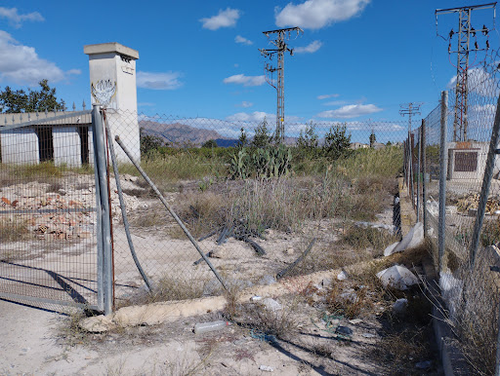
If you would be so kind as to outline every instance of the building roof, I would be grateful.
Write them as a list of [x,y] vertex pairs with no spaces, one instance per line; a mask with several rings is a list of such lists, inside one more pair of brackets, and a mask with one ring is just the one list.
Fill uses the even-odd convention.
[[138,51],[128,47],[116,42],[110,42],[112,43],[107,43],[88,45],[84,45],[84,53],[88,55],[104,54],[111,53],[117,53],[126,56],[135,60],[139,59],[139,55]]
[[47,125],[57,126],[58,125],[64,126],[71,125],[88,125],[92,123],[91,114],[91,110],[85,111],[73,111],[67,112],[63,111],[57,112],[42,112],[20,113],[0,113],[0,127],[4,128],[7,127],[12,127],[16,128],[20,126]]

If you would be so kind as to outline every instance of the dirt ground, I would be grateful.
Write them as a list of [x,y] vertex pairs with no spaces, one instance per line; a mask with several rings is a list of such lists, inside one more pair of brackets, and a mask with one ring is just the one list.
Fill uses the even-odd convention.
[[149,326],[123,327],[104,333],[92,333],[81,331],[74,325],[78,316],[73,313],[61,314],[6,301],[0,301],[0,310],[4,323],[0,328],[1,343],[0,374],[6,375],[254,375],[271,373],[277,375],[439,375],[441,371],[429,321],[424,318],[425,324],[395,316],[384,302],[374,304],[368,312],[363,311],[353,319],[327,309],[324,303],[325,290],[319,285],[307,285],[304,293],[276,297],[273,301],[281,306],[276,312],[272,308],[263,316],[256,314],[263,307],[249,302],[239,307],[230,325],[220,330],[201,334],[194,333],[194,324],[225,319],[228,313],[214,312],[199,316],[184,317],[172,322]]
[[[250,302],[227,308],[222,312],[208,312],[204,315],[184,317],[163,324],[123,327],[101,334],[84,332],[75,325],[78,315],[68,309],[61,313],[8,301],[0,300],[0,313],[4,324],[0,328],[0,375],[255,375],[271,373],[277,375],[440,375],[441,371],[434,343],[427,309],[418,289],[397,296],[383,297],[359,280],[336,281],[338,271],[320,283],[310,284],[303,278],[299,286],[293,283],[289,294],[282,296],[262,296],[273,300],[270,307]],[[360,253],[337,245],[343,230],[333,221],[326,220],[304,225],[303,235],[295,236],[274,230],[266,232],[266,238],[257,240],[268,254],[258,258],[250,245],[232,238],[218,246],[215,235],[199,243],[204,252],[212,252],[210,260],[228,281],[249,281],[257,286],[265,276],[273,276],[295,260],[306,247],[312,233],[319,237],[311,253],[301,267],[301,274],[307,274],[309,265],[314,271],[326,269],[323,263],[327,251],[345,259]],[[142,228],[132,228],[132,236],[141,262],[154,282],[158,283],[166,273],[170,278],[169,290],[183,281],[201,280],[201,286],[210,284],[213,277],[205,264],[192,265],[200,257],[187,240],[173,238],[167,227],[152,226],[146,231]],[[130,304],[129,298],[141,293],[144,284],[133,263],[123,229],[117,225],[114,230],[117,295],[118,303]],[[221,330],[202,334],[194,334],[195,323],[208,322],[229,318],[232,324]],[[152,199],[142,196],[136,203],[136,212],[144,211],[144,218],[156,216]],[[402,315],[393,313],[392,306],[396,298],[405,296],[410,302],[408,311]],[[377,216],[377,223],[384,225],[392,225],[392,213],[389,209]],[[60,246],[42,258],[47,263],[59,261]],[[94,257],[95,248],[93,244],[80,253]],[[81,293],[89,299],[93,296],[88,289]],[[67,266],[73,268],[80,264],[76,260]],[[236,284],[239,289],[249,286]],[[214,295],[218,292],[212,291],[205,295]]]

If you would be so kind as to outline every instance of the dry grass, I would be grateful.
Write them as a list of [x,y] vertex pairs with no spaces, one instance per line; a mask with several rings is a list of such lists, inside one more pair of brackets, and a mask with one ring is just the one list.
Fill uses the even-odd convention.
[[363,178],[370,178],[374,177],[379,178],[395,178],[402,171],[403,161],[403,152],[401,148],[395,146],[379,149],[374,149],[370,148],[357,150],[352,156],[344,160],[340,160],[337,164],[339,169],[343,170],[350,179]]
[[271,335],[277,338],[286,339],[291,337],[298,332],[298,322],[296,319],[296,311],[299,300],[295,297],[294,299],[281,301],[282,309],[275,311],[270,310],[259,304],[252,303],[238,304],[230,313],[227,308],[224,313],[233,321],[237,323],[241,326],[250,329],[257,335]]
[[494,265],[499,260],[493,249],[489,248],[484,250],[477,256],[475,268],[472,272],[466,263],[462,262],[453,274],[457,284],[454,294],[447,296],[448,300],[454,307],[454,314],[449,319],[454,325],[454,330],[460,340],[462,350],[474,372],[480,375],[493,375],[496,365],[496,356],[500,286],[500,276],[488,270],[490,265]]
[[203,295],[203,285],[200,283],[192,283],[181,280],[173,279],[170,277],[166,276],[161,278],[155,286],[153,292],[149,298],[150,302],[180,300],[185,300],[199,298]]
[[371,249],[374,251],[372,256],[383,256],[383,250],[388,246],[399,240],[397,236],[391,234],[388,230],[370,227],[366,228],[352,225],[347,228],[341,242],[349,247],[359,251],[364,250]]
[[[322,178],[311,178],[307,179],[291,178],[263,181],[250,179],[244,182],[230,182],[214,184],[204,191],[188,192],[182,195],[176,206],[176,210],[194,233],[201,235],[225,224],[240,221],[252,232],[260,234],[267,228],[291,233],[299,231],[307,221],[328,218],[346,218],[372,220],[391,199],[386,187],[376,187],[361,194],[343,178],[327,174]],[[377,192],[378,197],[386,199],[373,200],[373,189],[383,189]]]
[[[223,159],[215,156],[210,158],[194,155],[186,151],[187,152],[176,155],[158,155],[148,158],[144,158],[141,162],[141,166],[149,177],[157,184],[160,189],[172,190],[172,185],[181,180],[202,179],[207,176],[226,176],[227,172],[227,167]],[[138,173],[134,166],[128,164],[124,164],[119,166],[120,173],[125,173],[137,176]]]
[[433,358],[437,350],[433,346],[429,346],[429,342],[432,341],[432,329],[430,325],[426,325],[418,328],[413,327],[399,328],[397,329],[393,327],[386,329],[389,333],[385,336],[382,339],[373,350],[372,355],[382,364],[386,364],[389,372],[393,375],[420,375],[430,373],[437,365],[431,363],[431,369],[428,371],[415,368],[415,364],[422,361],[427,361]]
[[8,218],[0,218],[0,242],[11,242],[30,239],[34,236],[29,232],[28,224],[24,220]]
[[203,283],[199,281],[193,282],[186,280],[175,279],[169,276],[165,276],[153,284],[153,288],[151,292],[144,290],[131,296],[132,297],[119,301],[116,305],[118,309],[126,306],[137,305],[144,305],[158,302],[187,300],[201,298],[203,295]]

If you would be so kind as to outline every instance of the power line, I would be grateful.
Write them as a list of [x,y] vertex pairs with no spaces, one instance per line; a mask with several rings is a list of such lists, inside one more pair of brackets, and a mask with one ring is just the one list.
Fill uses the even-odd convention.
[[[297,27],[266,31],[262,33],[268,37],[271,35],[276,34],[276,39],[270,42],[277,48],[269,49],[259,49],[262,55],[270,60],[277,54],[277,65],[275,66],[272,62],[265,65],[266,77],[266,81],[277,90],[277,104],[276,123],[275,140],[280,143],[284,141],[285,134],[284,123],[285,117],[284,94],[284,53],[288,51],[292,57],[293,55],[293,49],[289,48],[284,39],[290,39],[292,32],[296,32],[297,36],[304,31],[298,27]],[[275,72],[277,72],[277,82],[273,78]]]
[[413,144],[413,140],[411,132],[412,128],[412,116],[421,114],[420,110],[421,102],[410,102],[406,104],[401,104],[399,112],[402,116],[408,115],[409,120],[408,123],[408,143],[406,147],[406,157],[408,162],[406,165],[409,170],[407,174],[407,181],[406,183],[409,188],[413,183],[413,181],[411,177],[413,173],[412,171],[413,167],[413,157],[412,152]]
[[406,104],[400,104],[400,108],[399,113],[403,116],[408,115],[409,120],[408,125],[408,129],[409,135],[411,132],[412,126],[412,116],[421,114],[420,109],[420,108],[423,103],[421,102],[410,102]]
[[[489,39],[489,30],[485,24],[481,29],[474,29],[471,23],[472,11],[484,9],[494,9],[495,16],[495,10],[496,2],[487,4],[444,9],[439,9],[435,11],[436,23],[436,32],[438,23],[438,15],[454,13],[458,14],[459,21],[457,33],[452,29],[449,33],[449,39],[448,54],[457,54],[457,71],[455,97],[456,95],[453,140],[455,142],[468,140],[467,131],[468,123],[467,119],[468,103],[468,80],[469,56],[470,52],[486,51],[490,48]],[[452,37],[457,34],[457,49],[452,51]],[[484,47],[480,46],[477,39],[482,34],[486,39]],[[472,49],[470,45],[471,37],[474,38],[474,44]]]

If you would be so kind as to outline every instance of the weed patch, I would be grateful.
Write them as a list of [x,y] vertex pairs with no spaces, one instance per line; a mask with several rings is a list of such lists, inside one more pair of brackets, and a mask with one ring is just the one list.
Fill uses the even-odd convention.
[[17,219],[5,218],[0,218],[0,242],[12,242],[22,240],[26,240],[32,238],[32,236],[29,231],[26,221],[21,220]]
[[358,226],[349,226],[343,236],[342,243],[356,250],[365,250],[370,248],[374,250],[374,256],[381,256],[384,249],[389,245],[399,240],[395,235],[390,234],[390,232],[384,229],[370,227],[366,228]]

